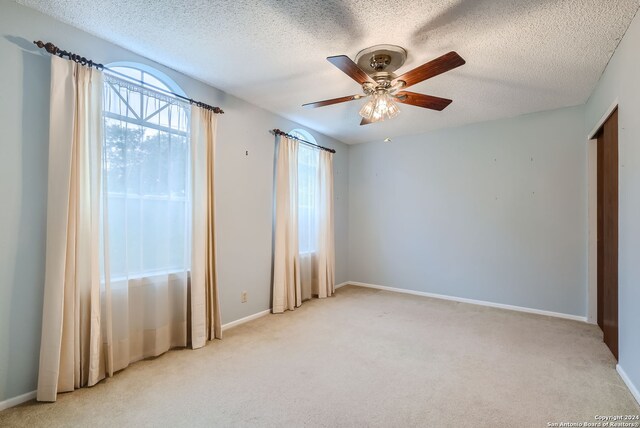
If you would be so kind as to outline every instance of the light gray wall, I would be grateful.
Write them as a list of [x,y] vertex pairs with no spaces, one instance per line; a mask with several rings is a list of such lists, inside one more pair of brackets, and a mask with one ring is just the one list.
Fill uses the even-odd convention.
[[639,391],[640,389],[640,312],[638,308],[640,301],[640,49],[640,16],[636,15],[610,62],[586,106],[586,118],[584,130],[584,138],[598,123],[600,119],[617,98],[619,109],[619,309],[619,364]]
[[587,149],[583,129],[584,114],[582,106],[540,113],[395,139],[392,143],[376,142],[351,147],[349,170],[349,280],[583,316],[586,312],[587,268]]
[[[267,131],[273,128],[289,130],[300,126],[250,104],[36,12],[6,0],[0,0],[0,198],[2,206],[0,210],[0,401],[34,390],[36,385],[39,350],[44,272],[44,258],[48,145],[49,57],[34,48],[32,40],[52,41],[65,49],[85,55],[101,62],[132,61],[151,65],[173,78],[189,96],[222,107],[226,113],[219,118],[216,175],[220,297],[223,324],[270,308],[270,296],[274,138]],[[335,161],[336,279],[339,283],[347,280],[348,146],[310,130],[319,143],[336,149]],[[248,290],[248,303],[240,303],[240,290]]]

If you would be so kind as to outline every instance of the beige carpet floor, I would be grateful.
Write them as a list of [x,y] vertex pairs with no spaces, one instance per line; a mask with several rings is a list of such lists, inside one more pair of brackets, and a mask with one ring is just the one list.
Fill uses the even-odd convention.
[[616,372],[614,359],[602,342],[599,328],[579,322],[350,286],[340,289],[334,298],[307,302],[298,310],[280,315],[270,315],[227,331],[224,338],[198,350],[174,350],[155,359],[139,362],[96,386],[60,395],[57,404],[27,403],[0,413],[0,426],[50,427],[73,426],[161,427],[178,426],[298,426],[355,427],[464,426],[547,427],[548,422],[595,422],[594,415],[639,414],[640,409]]

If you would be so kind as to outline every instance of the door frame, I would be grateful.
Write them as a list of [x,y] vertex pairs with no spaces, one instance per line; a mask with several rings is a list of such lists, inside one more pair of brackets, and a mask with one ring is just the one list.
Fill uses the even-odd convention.
[[597,313],[598,304],[597,275],[597,207],[597,134],[607,120],[619,106],[619,101],[617,97],[614,101],[601,117],[587,137],[587,150],[588,220],[588,262],[587,279],[588,283],[587,302],[587,322],[593,324],[597,324],[598,320]]

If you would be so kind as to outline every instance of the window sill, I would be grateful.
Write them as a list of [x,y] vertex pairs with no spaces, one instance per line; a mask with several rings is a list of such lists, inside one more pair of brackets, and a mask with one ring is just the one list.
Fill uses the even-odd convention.
[[[128,276],[119,276],[110,278],[110,282],[111,284],[124,282],[127,283],[131,281],[152,281],[164,276],[175,275],[185,273],[190,277],[190,270],[166,270],[162,271],[156,271],[144,273],[140,273]],[[105,283],[103,278],[102,284],[104,287]]]

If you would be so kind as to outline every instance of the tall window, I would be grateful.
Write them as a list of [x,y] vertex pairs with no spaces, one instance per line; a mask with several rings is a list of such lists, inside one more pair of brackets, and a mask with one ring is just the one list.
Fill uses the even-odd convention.
[[189,245],[188,187],[189,161],[189,105],[167,96],[155,88],[179,91],[169,79],[148,69],[131,66],[109,66],[112,70],[130,76],[131,80],[105,74],[104,93],[104,176],[107,204],[109,251],[109,271],[113,279],[143,277],[187,269]]
[[[299,249],[300,253],[316,253],[318,244],[317,240],[318,230],[318,215],[317,198],[319,178],[319,154],[318,150],[305,144],[299,144],[298,155],[298,212],[299,234]],[[315,140],[307,131],[296,129],[289,134],[303,140],[311,142],[315,144]]]

